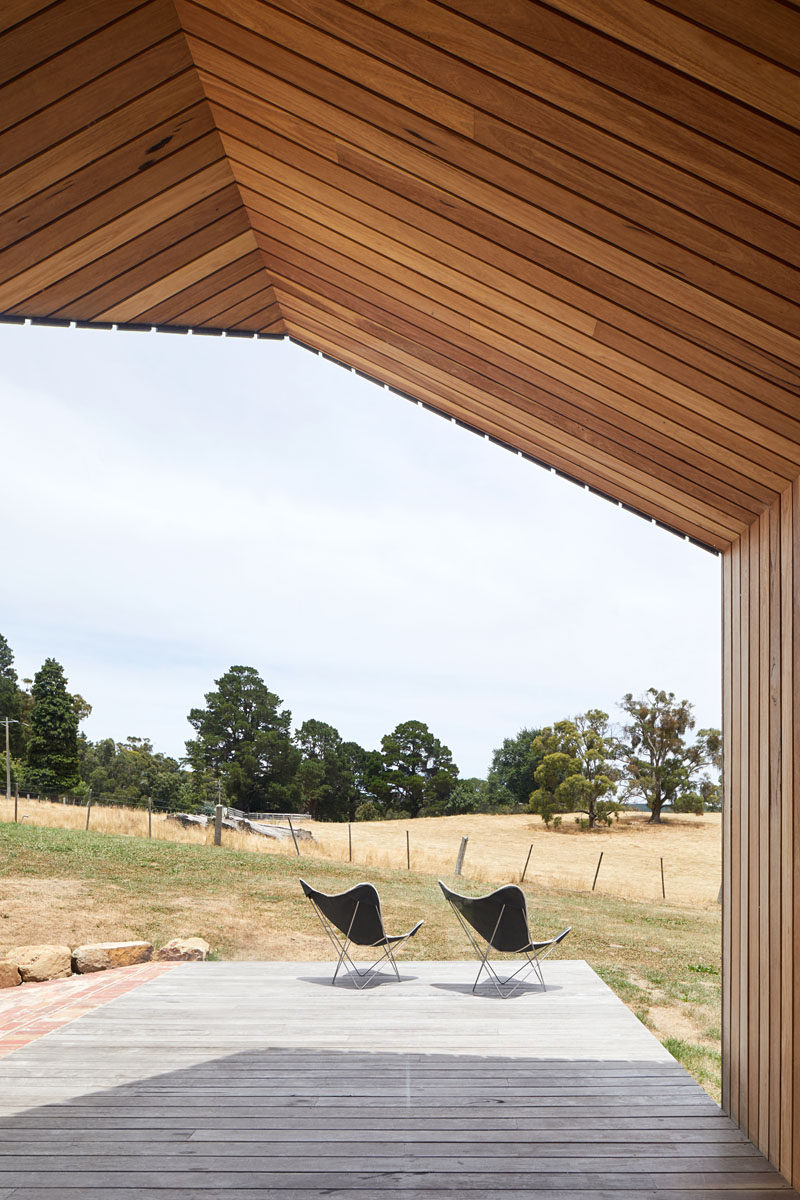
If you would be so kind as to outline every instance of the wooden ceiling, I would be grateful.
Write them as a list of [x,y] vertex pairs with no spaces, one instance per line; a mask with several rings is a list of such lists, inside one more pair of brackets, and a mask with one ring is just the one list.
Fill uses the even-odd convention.
[[5,0],[0,9],[0,311],[8,321],[29,318],[291,337],[446,413],[713,548],[726,548],[800,473],[800,415],[798,353],[800,10],[787,0],[351,0]]

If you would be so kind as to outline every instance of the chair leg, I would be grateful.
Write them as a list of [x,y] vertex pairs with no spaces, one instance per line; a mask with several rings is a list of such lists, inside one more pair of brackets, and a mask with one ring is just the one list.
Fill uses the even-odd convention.
[[335,985],[338,974],[345,960],[346,959],[351,962],[348,952],[349,938],[344,941],[341,947],[341,952],[338,958],[331,983],[332,986]]
[[387,941],[383,951],[373,963],[361,970],[349,954],[349,949],[352,944],[350,934],[357,913],[358,903],[344,940],[336,935],[330,923],[312,900],[312,905],[324,930],[336,951],[337,959],[331,985],[335,985],[341,969],[345,967],[344,973],[350,978],[354,986],[360,989],[366,987],[370,980],[377,972],[381,964],[386,960],[390,963],[399,983],[400,977],[394,953],[408,940],[409,934],[391,944]]
[[474,994],[484,968],[490,977],[499,996],[504,999],[510,998],[525,981],[526,976],[531,972],[535,972],[544,991],[547,990],[538,961],[526,953],[525,957],[526,961],[515,971],[505,978],[501,978],[494,968],[493,964],[489,961],[490,947],[487,947],[487,951],[482,957],[479,971],[472,989]]
[[[354,986],[361,988],[366,987],[372,978],[377,974],[382,963],[387,960],[393,969],[398,982],[401,982],[394,951],[402,946],[407,939],[405,936],[402,940],[392,945],[387,944],[377,959],[363,970],[359,970],[358,966],[353,962],[348,953],[347,958],[350,968],[348,973],[353,979]],[[357,976],[362,982],[358,984],[353,976]]]
[[531,964],[531,966],[537,975],[541,984],[543,991],[547,992],[547,990],[538,956],[534,953],[532,959],[529,953],[527,956],[528,960]]

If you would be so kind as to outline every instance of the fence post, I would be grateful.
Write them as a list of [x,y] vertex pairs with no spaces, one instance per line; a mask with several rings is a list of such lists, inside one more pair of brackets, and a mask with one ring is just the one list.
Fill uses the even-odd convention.
[[300,856],[300,852],[297,840],[292,823],[291,816],[287,817],[291,834],[294,844],[297,856]]
[[406,837],[407,859],[407,870],[411,871],[410,870],[410,837],[409,832],[410,831],[406,830]]
[[217,804],[215,808],[214,839],[214,846],[221,846],[222,824],[223,807],[221,804]]
[[455,875],[460,876],[462,872],[462,867],[468,840],[468,836],[462,836],[460,847],[458,853],[455,870]]
[[663,857],[660,858],[661,881],[662,889],[662,898],[666,899],[665,898],[665,890],[664,869]]
[[17,823],[18,819],[18,804],[19,796],[18,785],[15,785],[14,813],[14,822]]
[[527,869],[530,859],[533,847],[531,843],[528,853],[524,867],[522,872],[521,877],[520,883],[524,882]]
[[90,815],[91,811],[92,799],[91,788],[88,793],[87,806],[87,813],[86,818],[85,831],[88,831],[89,827]]
[[348,834],[349,856],[349,862],[353,863],[352,862],[352,827],[351,823],[348,823]]
[[148,796],[148,839],[152,838],[152,797]]
[[592,891],[594,891],[603,857],[603,852],[601,852],[598,862],[592,886]]

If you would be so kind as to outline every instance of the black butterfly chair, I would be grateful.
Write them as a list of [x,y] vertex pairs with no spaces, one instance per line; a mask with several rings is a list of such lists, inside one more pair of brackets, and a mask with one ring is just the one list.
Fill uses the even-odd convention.
[[[301,888],[311,903],[336,950],[338,958],[332,981],[333,985],[343,964],[348,964],[350,977],[357,988],[365,987],[385,960],[391,963],[398,980],[400,978],[394,954],[404,942],[415,935],[424,922],[420,920],[407,934],[390,936],[385,932],[378,893],[373,884],[361,883],[340,894],[330,895],[316,890],[300,878]],[[359,969],[350,956],[348,948],[352,945],[382,948],[382,953],[369,967]]]
[[[540,964],[571,930],[569,926],[547,941],[533,941],[528,926],[525,896],[521,888],[516,885],[507,885],[486,896],[474,898],[464,896],[452,891],[439,880],[442,892],[454,911],[480,961],[480,968],[473,987],[474,992],[485,968],[499,994],[506,999],[513,994],[531,971],[535,972],[544,990],[546,989]],[[492,951],[524,956],[525,961],[513,974],[504,979],[500,978],[489,959]],[[486,943],[485,952],[474,934]]]

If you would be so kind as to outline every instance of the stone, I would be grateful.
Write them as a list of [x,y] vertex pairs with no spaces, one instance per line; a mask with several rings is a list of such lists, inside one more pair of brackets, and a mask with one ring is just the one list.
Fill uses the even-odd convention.
[[152,959],[153,947],[149,942],[141,941],[130,942],[85,944],[75,948],[72,955],[72,967],[75,972],[81,974],[89,973],[147,962]]
[[0,960],[0,989],[12,987],[20,985],[22,981],[19,971],[15,963],[7,960]]
[[170,962],[175,961],[205,961],[210,951],[210,944],[203,939],[195,937],[185,939],[177,938],[171,940],[158,950],[156,956],[157,960]]
[[16,947],[6,953],[6,960],[16,965],[23,982],[41,982],[53,979],[69,977],[72,973],[70,947],[62,945],[40,944]]

